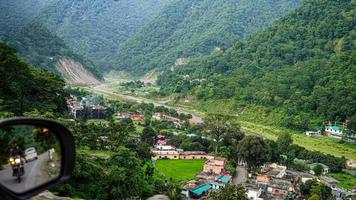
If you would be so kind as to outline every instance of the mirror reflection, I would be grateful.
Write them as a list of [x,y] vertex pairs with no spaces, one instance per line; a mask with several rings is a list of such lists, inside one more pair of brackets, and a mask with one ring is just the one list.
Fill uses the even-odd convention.
[[18,193],[23,192],[38,186],[56,178],[60,175],[61,163],[61,149],[59,141],[55,134],[48,128],[44,127],[38,127],[31,125],[17,125],[0,128],[0,184],[13,191]]

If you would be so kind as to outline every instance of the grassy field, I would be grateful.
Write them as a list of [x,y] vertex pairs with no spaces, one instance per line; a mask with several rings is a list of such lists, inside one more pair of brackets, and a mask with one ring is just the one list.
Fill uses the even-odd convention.
[[343,173],[329,173],[328,175],[334,178],[339,181],[340,181],[339,186],[345,189],[352,190],[350,189],[356,188],[356,176],[353,176],[349,174]]
[[167,178],[172,178],[173,180],[180,181],[185,181],[189,180],[194,179],[195,175],[203,170],[203,165],[205,161],[206,160],[157,160],[156,163],[156,168],[158,172],[158,173],[163,175]]
[[281,133],[286,132],[291,133],[293,137],[294,143],[303,147],[309,150],[313,150],[322,152],[328,154],[334,155],[338,157],[344,156],[349,159],[356,160],[356,148],[355,144],[349,143],[342,143],[338,140],[326,137],[310,137],[306,136],[303,132],[295,131],[289,129],[277,127],[263,125],[251,123],[252,122],[240,121],[243,130],[248,134],[260,135],[261,136],[270,139],[275,140]]

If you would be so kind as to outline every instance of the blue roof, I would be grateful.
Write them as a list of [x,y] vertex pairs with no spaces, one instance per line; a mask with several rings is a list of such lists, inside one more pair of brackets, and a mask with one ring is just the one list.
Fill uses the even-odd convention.
[[205,192],[211,189],[212,187],[212,185],[210,184],[203,184],[205,185],[201,185],[197,187],[190,191],[196,195],[201,195]]
[[229,183],[231,180],[231,178],[226,176],[222,176],[220,177],[219,177],[218,181],[222,182],[223,183]]
[[339,131],[341,130],[341,127],[340,127],[336,125],[331,125],[333,126],[326,126],[326,128],[328,128]]

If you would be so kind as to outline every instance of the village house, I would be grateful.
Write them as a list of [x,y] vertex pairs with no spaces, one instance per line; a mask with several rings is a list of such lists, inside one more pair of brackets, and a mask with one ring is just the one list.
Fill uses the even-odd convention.
[[322,172],[320,173],[325,174],[329,173],[329,167],[324,164],[320,163],[313,163],[309,165],[310,173],[313,175],[315,175],[315,171],[314,171],[316,166],[320,165],[322,168]]
[[89,107],[91,109],[89,109],[91,112],[91,118],[96,119],[101,119],[105,118],[105,116],[107,108],[103,106],[99,105],[93,105]]
[[227,162],[228,161],[224,158],[219,157],[215,157],[215,158],[207,160],[203,168],[203,172],[215,174],[223,174],[225,171],[225,166]]
[[266,174],[259,174],[261,175],[257,175],[256,179],[256,183],[259,185],[264,184],[262,185],[266,185],[269,184],[270,180],[270,177]]
[[339,183],[340,182],[335,179],[331,177],[327,176],[321,176],[320,178],[321,182],[322,182],[331,188],[336,188]]
[[276,178],[283,178],[286,174],[287,167],[285,166],[279,165],[275,163],[271,163],[273,164],[267,164],[263,166],[262,170],[266,173],[267,173],[268,176]]
[[191,197],[190,196],[190,194],[189,194],[191,190],[197,187],[203,183],[195,180],[191,180],[184,184],[185,185],[181,188],[182,190],[181,194],[182,194],[187,198]]
[[336,125],[332,125],[328,126],[325,126],[325,132],[328,133],[335,135],[335,134],[339,135],[337,134],[343,134],[343,131],[341,127]]
[[117,121],[120,121],[124,119],[131,119],[133,121],[140,121],[144,120],[144,115],[135,113],[133,112],[119,112],[118,114],[117,112],[115,119],[116,117]]
[[[339,126],[335,124],[336,125],[331,125],[325,126],[325,133],[326,133],[331,137],[341,140],[344,140],[352,142],[356,142],[356,136],[355,131],[346,129],[346,128]],[[347,133],[346,135],[346,131],[349,131],[348,135]]]
[[67,103],[70,113],[70,114],[74,116],[74,118],[81,118],[86,117],[94,119],[100,119],[105,118],[105,114],[107,109],[105,106],[97,105],[91,105],[86,102],[85,98],[83,98],[79,103],[77,97],[70,95],[67,99]]
[[321,131],[306,131],[305,134],[310,137],[319,136],[321,135]]
[[156,138],[156,144],[159,145],[166,145],[167,144],[167,140],[166,140],[165,136],[161,135],[158,135]]
[[164,119],[163,116],[163,114],[158,112],[156,114],[155,112],[152,116],[153,119],[158,120],[160,121]]
[[207,159],[207,153],[206,153],[202,151],[181,151],[183,152],[179,152],[179,158],[182,159]]
[[247,190],[246,193],[249,199],[254,200],[263,200],[263,198],[261,198],[263,192],[263,188],[259,187],[255,185],[246,185],[243,187]]

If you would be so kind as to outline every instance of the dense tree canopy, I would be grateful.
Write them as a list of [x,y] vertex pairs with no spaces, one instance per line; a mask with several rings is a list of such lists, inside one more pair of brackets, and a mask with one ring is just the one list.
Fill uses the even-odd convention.
[[97,67],[101,69],[111,67],[118,47],[141,28],[146,23],[157,15],[165,4],[166,0],[122,0],[118,1],[112,0],[97,1],[87,0],[78,1],[68,0],[58,0],[41,10],[37,19],[44,21],[49,30],[56,34],[65,41],[67,45],[79,54],[89,58],[94,62]]
[[100,78],[101,76],[96,69],[93,63],[89,60],[73,52],[64,42],[64,41],[49,31],[45,25],[39,21],[33,20],[26,25],[22,28],[15,32],[7,41],[9,45],[17,50],[19,56],[25,59],[29,63],[38,67],[48,70],[52,72],[58,72],[56,66],[60,58],[64,58],[73,60],[79,62],[87,69],[91,72],[97,77]]
[[115,68],[117,69],[141,73],[157,68],[161,69],[169,65],[173,65],[176,59],[199,55],[205,55],[210,53],[216,48],[223,48],[230,47],[233,42],[237,39],[244,39],[254,32],[270,25],[273,21],[291,11],[300,4],[301,0],[282,0],[278,1],[272,0],[259,0],[255,1],[245,0],[173,0],[167,5],[159,15],[146,25],[119,48],[116,59]]
[[61,78],[54,74],[43,71],[32,67],[22,61],[16,56],[15,51],[3,43],[0,43],[0,85],[1,111],[11,112],[17,115],[23,115],[24,112],[32,111],[36,109],[40,112],[46,112],[63,113],[68,109],[65,101],[64,82]]
[[265,163],[267,160],[268,162],[269,147],[262,137],[255,136],[247,136],[239,142],[237,150],[237,155],[239,159],[246,162],[250,169],[251,168],[258,167]]
[[245,42],[236,42],[233,47],[226,50],[216,51],[209,56],[192,59],[187,65],[179,67],[172,71],[167,71],[159,77],[158,82],[161,86],[161,94],[179,93],[183,95],[192,94],[202,101],[214,99],[230,99],[238,107],[243,107],[247,105],[259,105],[265,107],[266,113],[277,113],[281,117],[276,121],[279,125],[299,129],[307,129],[311,126],[326,120],[337,120],[341,121],[349,119],[350,123],[354,123],[356,112],[356,92],[355,41],[356,33],[354,29],[355,25],[355,4],[350,0],[341,1],[325,0],[304,1],[302,6],[291,14],[280,19],[270,27],[252,36]]

